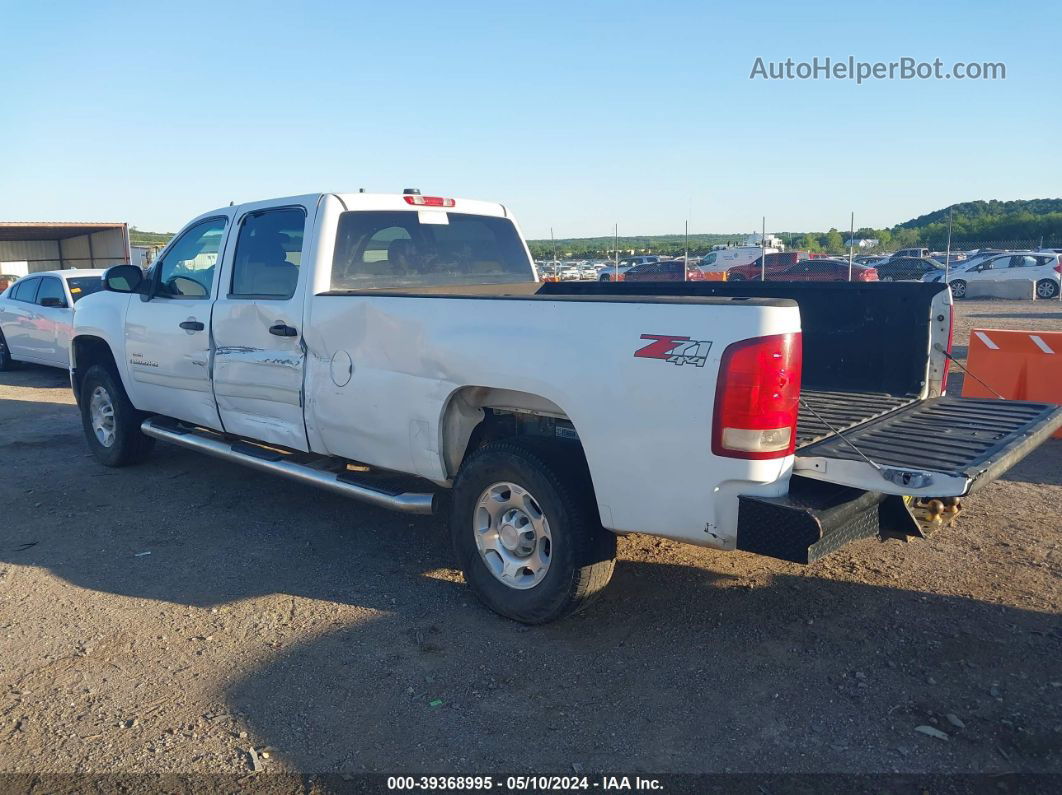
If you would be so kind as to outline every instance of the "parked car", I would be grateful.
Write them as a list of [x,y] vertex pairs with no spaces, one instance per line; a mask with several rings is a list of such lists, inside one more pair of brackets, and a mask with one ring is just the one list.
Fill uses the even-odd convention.
[[647,255],[642,256],[634,256],[621,259],[616,263],[608,265],[600,270],[598,277],[599,281],[613,281],[622,280],[623,275],[627,273],[630,269],[638,265],[645,264],[654,263],[660,260],[660,256]]
[[[529,624],[549,622],[582,607],[606,585],[614,569],[617,533],[642,532],[724,550],[738,549],[806,564],[857,538],[919,536],[923,530],[903,499],[959,497],[999,477],[1062,425],[1062,408],[1048,404],[945,396],[951,295],[942,285],[892,285],[860,291],[833,284],[781,285],[767,298],[755,284],[535,282],[529,254],[510,212],[499,203],[416,195],[322,193],[216,208],[189,222],[161,252],[148,276],[131,264],[108,269],[104,288],[74,312],[71,380],[89,450],[101,465],[116,467],[142,461],[156,439],[393,510],[425,514],[445,509],[455,557],[473,594],[498,613]],[[186,494],[220,481],[195,476],[181,487]],[[132,491],[115,499],[143,500],[134,475]],[[371,533],[351,543],[372,544]]]
[[[767,269],[766,280],[771,281],[848,281],[849,273],[849,266],[847,261],[817,258],[800,260],[786,267],[773,270]],[[761,269],[757,266],[750,265],[729,270],[728,281],[761,280]],[[878,274],[875,268],[852,264],[852,281],[878,281]]]
[[[965,298],[969,282],[990,280],[995,281],[1025,279],[1034,282],[1037,297],[1043,299],[1055,298],[1059,295],[1062,272],[1061,255],[1037,253],[1006,253],[975,262],[960,270],[953,269],[948,272],[948,282],[954,298]],[[941,282],[944,278],[944,271],[933,274],[928,274],[922,281]]]
[[889,259],[912,258],[924,258],[929,256],[929,252],[928,248],[922,247],[915,247],[913,248],[909,248],[901,249],[890,255]]
[[581,276],[581,270],[576,263],[564,263],[559,270],[559,278],[562,280],[578,280]]
[[82,298],[100,290],[103,270],[76,269],[33,273],[20,279],[0,293],[0,371],[9,369],[14,362],[26,362],[64,368],[69,367],[69,350],[75,307]]
[[761,262],[766,262],[766,272],[775,272],[787,269],[801,261],[815,258],[808,251],[795,251],[767,253],[765,257],[761,255],[746,266],[728,269],[728,278],[732,278],[729,274],[738,274],[743,278],[749,278],[745,274],[755,272],[757,279],[761,273]]
[[690,281],[708,281],[707,276],[691,263],[687,270],[683,259],[673,259],[638,265],[632,268],[620,277],[620,281],[671,281],[675,282]]
[[939,262],[931,258],[895,258],[876,264],[874,267],[878,274],[879,279],[883,281],[921,281],[927,273],[943,272],[944,266]]

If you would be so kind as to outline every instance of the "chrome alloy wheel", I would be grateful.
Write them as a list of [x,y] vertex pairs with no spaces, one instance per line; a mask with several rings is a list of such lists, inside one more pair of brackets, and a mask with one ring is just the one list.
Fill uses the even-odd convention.
[[109,449],[115,442],[116,436],[114,407],[110,395],[103,386],[97,386],[90,397],[90,415],[93,431],[101,446]]
[[550,565],[552,548],[549,524],[537,501],[526,489],[509,482],[500,482],[487,487],[478,498],[473,520],[473,529],[478,550],[486,566],[497,579],[510,588],[524,590],[534,587],[545,577]]

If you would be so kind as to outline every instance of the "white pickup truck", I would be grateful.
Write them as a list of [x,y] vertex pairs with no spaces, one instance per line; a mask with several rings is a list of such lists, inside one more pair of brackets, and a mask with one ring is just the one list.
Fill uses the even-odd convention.
[[812,561],[854,538],[916,536],[960,497],[994,479],[1062,425],[1062,410],[1046,404],[944,397],[951,321],[950,292],[941,284],[538,283],[529,252],[509,211],[497,203],[407,194],[316,194],[227,207],[200,215],[175,236],[146,275],[134,266],[115,266],[104,275],[104,290],[81,302],[71,344],[71,377],[89,445],[102,464],[119,466],[139,461],[157,438],[396,510],[419,513],[446,509],[456,554],[469,584],[486,606],[527,624],[551,621],[581,606],[607,583],[614,567],[615,533],[643,532],[725,550],[739,549],[800,562]]

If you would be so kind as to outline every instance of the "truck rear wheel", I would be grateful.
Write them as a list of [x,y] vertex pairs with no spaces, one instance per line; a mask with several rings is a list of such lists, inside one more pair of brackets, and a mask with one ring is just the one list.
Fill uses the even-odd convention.
[[93,365],[85,375],[80,388],[80,400],[83,428],[90,448],[99,462],[110,467],[120,467],[142,461],[153,448],[154,439],[143,434],[139,428],[144,415],[133,407],[118,379],[106,368],[100,365]]
[[468,585],[482,602],[494,612],[526,624],[545,624],[581,609],[600,593],[612,576],[615,560],[615,536],[601,526],[588,473],[580,456],[566,455],[554,445],[527,440],[501,440],[481,447],[467,458],[454,484],[450,522],[451,537]]

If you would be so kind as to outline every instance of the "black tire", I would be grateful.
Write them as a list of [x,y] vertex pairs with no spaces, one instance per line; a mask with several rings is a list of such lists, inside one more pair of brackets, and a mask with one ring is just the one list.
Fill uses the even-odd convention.
[[746,280],[746,277],[740,274],[728,274],[727,281],[742,281]]
[[0,373],[14,369],[15,363],[11,357],[10,352],[2,332],[0,330]]
[[1036,286],[1036,294],[1038,299],[1051,299],[1057,297],[1059,290],[1059,282],[1051,279],[1045,279],[1038,282]]
[[611,276],[609,274],[605,273],[606,274],[602,274],[599,278],[600,281],[607,282],[612,280]]
[[[486,444],[468,456],[459,473],[451,494],[450,531],[455,551],[469,587],[486,606],[498,614],[526,624],[542,624],[562,618],[586,606],[608,584],[615,566],[616,536],[601,526],[588,472],[577,448],[529,440],[506,439]],[[549,563],[540,581],[524,591],[503,583],[490,569],[477,544],[475,524],[481,498],[490,487],[503,481],[527,490],[549,525]]]
[[954,299],[961,299],[965,297],[967,285],[965,281],[960,279],[950,281],[949,285]]
[[[101,365],[92,365],[84,376],[80,390],[80,402],[83,428],[91,451],[99,462],[110,467],[121,467],[139,462],[149,454],[154,445],[154,439],[143,434],[139,427],[146,415],[136,410],[130,402],[118,378],[108,369]],[[102,391],[102,400],[106,400],[111,408],[113,439],[108,445],[97,434],[93,420],[93,402],[98,390]]]

